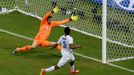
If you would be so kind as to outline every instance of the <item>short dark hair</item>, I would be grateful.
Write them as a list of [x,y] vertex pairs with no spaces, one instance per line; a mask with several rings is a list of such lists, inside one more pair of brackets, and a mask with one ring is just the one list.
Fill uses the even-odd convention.
[[70,28],[68,27],[67,26],[64,30],[64,31],[66,35],[70,35]]

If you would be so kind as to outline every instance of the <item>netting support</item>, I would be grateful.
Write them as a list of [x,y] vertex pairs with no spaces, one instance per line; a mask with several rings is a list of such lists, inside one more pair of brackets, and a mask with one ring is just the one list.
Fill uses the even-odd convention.
[[107,13],[107,8],[106,10],[107,0],[103,0],[103,4],[102,8],[103,6],[102,11],[103,12],[102,15],[103,15],[102,20],[102,63],[106,64],[107,63],[106,60],[106,43],[107,45],[106,36],[107,38],[106,30],[107,26],[106,25],[107,17],[106,19]]

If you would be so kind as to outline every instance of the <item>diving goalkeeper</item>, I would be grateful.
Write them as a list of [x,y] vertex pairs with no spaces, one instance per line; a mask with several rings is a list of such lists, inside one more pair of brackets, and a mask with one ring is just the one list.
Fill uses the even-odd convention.
[[[35,37],[33,42],[32,45],[27,45],[23,47],[17,48],[12,52],[12,54],[16,54],[17,52],[21,52],[29,50],[33,48],[37,48],[35,47],[40,46],[47,47],[52,46],[56,43],[55,42],[51,42],[47,40],[50,34],[53,27],[61,25],[67,23],[71,21],[77,21],[78,20],[78,16],[73,16],[72,14],[71,18],[66,19],[61,21],[58,21],[54,22],[56,21],[51,21],[52,15],[55,13],[57,13],[61,10],[57,7],[56,7],[51,11],[49,11],[44,15],[42,21],[41,19],[40,27],[39,31]],[[61,50],[61,46],[59,44],[56,48],[60,51]]]

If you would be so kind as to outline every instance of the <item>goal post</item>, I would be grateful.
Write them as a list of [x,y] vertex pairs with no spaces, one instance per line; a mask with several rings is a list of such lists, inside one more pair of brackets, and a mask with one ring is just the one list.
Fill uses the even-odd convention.
[[106,58],[107,60],[106,50],[107,52],[107,23],[106,25],[107,19],[107,0],[103,0],[102,3],[102,63],[106,64],[107,62]]

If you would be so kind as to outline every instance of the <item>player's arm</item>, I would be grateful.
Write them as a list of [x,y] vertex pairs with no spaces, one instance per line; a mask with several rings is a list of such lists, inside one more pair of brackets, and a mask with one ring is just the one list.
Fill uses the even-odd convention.
[[47,19],[47,18],[53,14],[53,12],[51,11],[49,11],[45,14],[44,15],[42,19],[42,21]]
[[57,21],[57,22],[52,21],[52,26],[57,26],[62,25],[71,21],[77,21],[78,20],[78,16],[76,16],[72,15],[71,18],[66,19],[61,21]]
[[81,46],[73,43],[73,38],[71,37],[69,38],[68,39],[69,47],[72,49],[80,48]]
[[69,47],[72,49],[80,48],[82,46],[74,44],[69,44]]
[[70,19],[66,19],[61,21],[55,21],[57,22],[52,21],[51,23],[53,27],[56,26],[62,25],[71,21]]
[[57,7],[56,6],[53,10],[49,11],[45,14],[44,15],[42,19],[42,22],[40,23],[42,23],[50,16],[54,13],[57,13],[61,10]]

